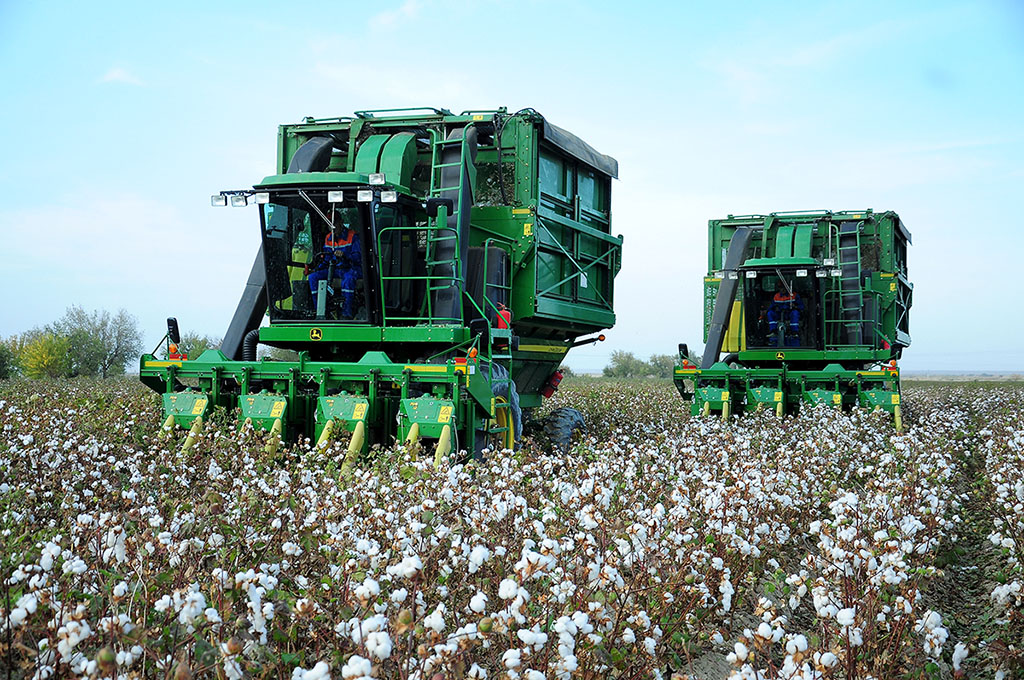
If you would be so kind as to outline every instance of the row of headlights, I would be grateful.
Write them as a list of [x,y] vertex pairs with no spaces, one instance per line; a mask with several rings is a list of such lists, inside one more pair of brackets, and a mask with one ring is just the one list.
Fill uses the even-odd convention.
[[[835,268],[831,269],[823,268],[814,269],[814,276],[818,278],[835,277],[841,277],[843,270]],[[713,275],[718,279],[725,279],[736,280],[740,278],[738,271],[718,271]],[[797,269],[795,272],[796,277],[809,277],[811,269]],[[754,279],[758,277],[758,271],[750,270],[743,273],[746,279]]]
[[[258,205],[270,203],[270,194],[266,192],[223,192],[211,196],[211,206],[216,207],[224,207],[230,204],[233,207],[243,207],[248,205],[251,196],[252,202]],[[351,192],[337,191],[328,191],[328,203],[340,203],[344,202],[346,194]],[[380,200],[384,203],[396,203],[398,195],[395,190],[380,191]],[[372,202],[374,190],[356,190],[356,198],[357,202]],[[374,177],[382,177],[384,176],[371,174],[371,185]]]

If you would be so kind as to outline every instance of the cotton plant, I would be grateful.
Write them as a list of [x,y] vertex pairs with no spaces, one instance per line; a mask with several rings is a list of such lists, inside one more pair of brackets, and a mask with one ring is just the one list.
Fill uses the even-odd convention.
[[[729,422],[692,417],[671,389],[585,382],[560,392],[556,402],[584,410],[590,429],[570,454],[552,454],[527,443],[517,456],[491,456],[465,465],[454,458],[440,467],[399,447],[378,450],[342,479],[335,473],[345,444],[288,443],[270,461],[254,428],[215,419],[186,454],[160,431],[160,404],[132,383],[114,383],[114,399],[97,401],[92,387],[73,382],[54,386],[17,382],[0,388],[0,511],[10,605],[0,603],[0,629],[32,652],[37,675],[217,677],[290,676],[295,680],[463,677],[476,678],[670,677],[704,654],[719,654],[732,664],[734,678],[892,677],[939,658],[963,675],[976,661],[968,640],[959,640],[924,594],[942,578],[937,553],[961,531],[962,499],[952,486],[968,447],[959,433],[973,428],[969,408],[921,391],[905,434],[896,435],[882,414],[811,409],[783,421],[763,412]],[[998,512],[991,543],[1003,558],[1007,580],[994,588],[990,601],[1011,626],[1020,626],[1020,451],[1024,436],[1018,412],[1004,412],[978,435]],[[1018,390],[1002,397],[1024,403]]]

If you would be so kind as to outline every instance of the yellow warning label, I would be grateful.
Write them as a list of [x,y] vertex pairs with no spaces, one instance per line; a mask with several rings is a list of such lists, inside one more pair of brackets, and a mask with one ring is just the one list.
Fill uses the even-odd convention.
[[729,401],[730,395],[731,394],[727,391],[723,391],[721,399],[724,403],[724,401]]
[[532,235],[533,231],[533,227],[532,223],[525,223],[524,226],[523,232],[524,236],[528,236]]
[[516,208],[512,211],[514,215],[531,214],[531,209],[527,208]]
[[834,394],[833,393],[832,398],[834,404],[841,404],[841,395],[839,394]]
[[271,410],[270,417],[276,418],[281,416],[283,413],[286,405],[286,401],[276,401],[273,406]]
[[891,404],[896,405],[900,404],[900,395],[898,394],[893,394],[891,398]]
[[481,121],[485,118],[484,117],[483,115],[476,114],[478,115],[473,115],[473,120],[476,121]]
[[891,282],[893,283],[890,283],[889,290],[892,291],[896,291],[897,285],[895,282]]
[[201,415],[207,404],[207,399],[204,398],[196,400],[192,410],[192,415]]
[[786,357],[784,352],[777,352],[776,355],[776,359],[778,360],[782,360]]
[[780,391],[775,391],[774,394],[774,401],[777,402],[781,402],[783,398],[783,393]]
[[451,418],[452,410],[453,410],[452,406],[442,406],[439,414],[437,422],[440,423],[449,423]]
[[352,420],[360,420],[364,419],[367,409],[368,405],[364,403],[357,403],[354,408],[352,418]]

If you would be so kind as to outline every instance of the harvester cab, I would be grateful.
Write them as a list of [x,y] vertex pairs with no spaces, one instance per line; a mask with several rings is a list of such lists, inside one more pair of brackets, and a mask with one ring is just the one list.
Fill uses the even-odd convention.
[[780,415],[798,410],[802,404],[827,404],[844,410],[856,406],[889,411],[900,428],[902,415],[897,360],[910,343],[909,318],[913,287],[907,275],[907,250],[912,237],[896,213],[867,211],[804,212],[734,217],[709,222],[709,270],[704,280],[705,350],[699,366],[682,353],[673,378],[682,397],[692,402],[693,414],[729,414],[770,408]]
[[[618,164],[529,108],[511,115],[504,109],[455,113],[442,109],[357,112],[353,118],[311,119],[279,129],[277,172],[248,189],[213,195],[213,206],[257,206],[262,243],[221,347],[185,361],[161,361],[148,354],[141,361],[141,380],[163,394],[168,427],[189,427],[197,437],[206,414],[214,407],[238,408],[241,421],[270,432],[268,446],[299,435],[314,438],[321,444],[347,431],[352,460],[373,444],[436,442],[436,456],[455,451],[514,447],[522,431],[522,410],[537,406],[557,388],[557,368],[570,348],[598,338],[584,338],[614,324],[613,283],[620,266],[621,237],[611,235],[610,189]],[[258,357],[258,345],[296,352],[294,362]]]

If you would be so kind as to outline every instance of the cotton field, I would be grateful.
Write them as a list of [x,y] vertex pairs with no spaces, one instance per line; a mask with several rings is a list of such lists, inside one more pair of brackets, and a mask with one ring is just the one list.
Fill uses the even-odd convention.
[[1024,675],[1024,387],[905,386],[906,433],[896,435],[887,414],[814,409],[784,420],[762,412],[728,422],[692,417],[669,383],[579,380],[565,383],[552,404],[581,409],[589,431],[567,454],[551,454],[535,442],[467,464],[395,449],[377,451],[350,475],[341,473],[345,442],[318,451],[306,441],[267,455],[261,435],[217,417],[187,454],[179,453],[183,432],[161,437],[159,401],[139,384],[124,382],[9,382],[0,384],[0,665],[17,678],[227,678],[358,679],[727,678],[1009,678]]

